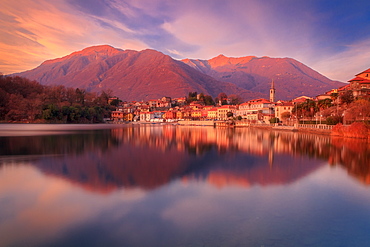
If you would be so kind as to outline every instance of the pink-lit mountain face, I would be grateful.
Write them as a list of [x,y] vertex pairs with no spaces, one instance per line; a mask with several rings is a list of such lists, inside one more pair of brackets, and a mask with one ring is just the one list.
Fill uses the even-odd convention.
[[231,83],[219,81],[185,64],[157,51],[149,50],[138,51],[117,49],[107,45],[90,47],[61,58],[46,61],[36,68],[16,75],[25,77],[39,82],[44,85],[62,85],[69,87],[84,89],[91,91],[99,92],[103,90],[112,90],[114,95],[126,101],[157,99],[164,96],[175,97],[184,97],[190,92],[195,92],[211,95],[215,97],[221,92],[228,94],[237,94],[245,99],[249,99],[262,96],[260,93],[255,93],[237,86]]
[[277,58],[246,56],[248,57],[233,58],[220,55],[209,60],[202,60],[184,59],[183,62],[196,69],[218,80],[232,83],[239,87],[264,94],[267,96],[272,80],[274,81],[277,99],[288,100],[302,95],[311,96],[316,96],[330,90],[344,85],[343,83],[331,80],[303,64],[291,58]]
[[190,92],[204,93],[216,97],[220,92],[224,92],[228,95],[236,94],[247,100],[264,97],[268,98],[269,89],[273,79],[275,84],[277,99],[288,100],[302,95],[315,96],[343,85],[343,83],[333,81],[295,60],[290,58],[271,58],[265,57],[259,58],[251,56],[238,58],[232,58],[221,55],[209,60],[193,60],[187,59],[180,61],[174,59],[155,50],[148,50],[138,51],[117,49],[107,45],[89,47],[61,58],[46,61],[36,68],[28,71],[16,74],[39,82],[44,85],[62,85],[69,87],[84,89],[97,92],[112,90],[114,95],[126,101],[157,99],[164,96],[175,97],[184,97]]

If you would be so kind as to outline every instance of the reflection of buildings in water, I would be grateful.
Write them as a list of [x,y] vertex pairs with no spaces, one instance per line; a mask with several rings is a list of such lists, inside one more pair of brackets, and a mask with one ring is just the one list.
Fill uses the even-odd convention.
[[319,147],[318,153],[322,153],[321,146],[330,142],[329,136],[321,136],[319,138],[315,135],[292,132],[284,132],[264,131],[256,129],[243,128],[233,129],[223,128],[217,129],[209,127],[203,127],[187,126],[176,127],[169,125],[161,127],[153,127],[144,125],[144,127],[126,128],[112,130],[112,135],[120,141],[129,142],[134,145],[140,145],[143,143],[165,150],[171,146],[176,146],[180,152],[189,147],[196,149],[200,146],[205,145],[211,145],[216,147],[220,150],[225,150],[232,149],[257,155],[265,156],[271,154],[271,150],[275,153],[294,153],[305,150],[310,150],[315,146]]
[[[348,144],[337,141],[328,136],[319,136],[305,133],[269,131],[250,128],[238,128],[234,129],[224,128],[173,126],[169,125],[159,126],[144,125],[114,129],[96,134],[78,135],[69,135],[54,137],[39,137],[15,139],[4,139],[8,154],[28,154],[25,156],[40,155],[32,163],[48,174],[63,177],[92,191],[107,192],[123,187],[128,188],[134,188],[153,189],[180,178],[186,180],[202,180],[219,187],[231,185],[238,186],[283,184],[292,182],[302,178],[316,169],[320,163],[306,158],[312,157],[340,164],[347,168],[349,173],[365,183],[369,183],[369,145],[364,143],[356,144],[354,140]],[[51,155],[52,157],[43,156],[44,154]],[[30,145],[24,143],[36,143]]]
[[[331,146],[331,136],[319,136],[314,134],[294,132],[288,132],[266,131],[250,128],[231,129],[225,128],[216,129],[208,127],[204,127],[186,126],[176,127],[168,125],[169,126],[156,127],[148,126],[136,128],[128,128],[130,132],[129,136],[123,135],[130,140],[134,140],[135,145],[141,145],[141,143],[147,143],[150,147],[154,147],[166,150],[173,146],[179,151],[185,151],[191,149],[194,154],[200,154],[210,149],[205,147],[214,147],[222,153],[228,150],[235,150],[254,155],[263,157],[267,156],[269,167],[274,167],[276,162],[274,157],[278,154],[301,155],[318,158],[331,161],[334,160],[344,164],[348,163],[345,158],[337,158],[346,153],[348,153],[347,149],[336,149]],[[360,158],[366,158],[366,155],[352,155],[354,159],[351,159],[353,164],[368,164],[368,159],[363,162]],[[128,131],[124,129],[112,130],[115,132]],[[339,156],[335,155],[340,151]],[[362,165],[355,165],[356,168]],[[361,171],[365,171],[362,167]],[[370,174],[367,170],[366,173]]]

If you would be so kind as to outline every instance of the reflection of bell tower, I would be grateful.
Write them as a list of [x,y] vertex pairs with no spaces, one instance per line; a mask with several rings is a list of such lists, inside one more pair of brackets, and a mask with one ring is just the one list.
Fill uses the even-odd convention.
[[274,82],[272,78],[272,81],[270,91],[270,102],[275,102],[275,95],[276,89],[275,91]]
[[274,163],[274,152],[273,147],[270,147],[268,155],[268,160],[270,168],[272,168]]

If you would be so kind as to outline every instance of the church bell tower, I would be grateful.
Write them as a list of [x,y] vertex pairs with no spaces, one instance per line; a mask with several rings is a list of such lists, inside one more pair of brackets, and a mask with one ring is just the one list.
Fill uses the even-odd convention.
[[276,91],[274,85],[274,81],[272,80],[270,91],[270,102],[275,102],[275,93]]

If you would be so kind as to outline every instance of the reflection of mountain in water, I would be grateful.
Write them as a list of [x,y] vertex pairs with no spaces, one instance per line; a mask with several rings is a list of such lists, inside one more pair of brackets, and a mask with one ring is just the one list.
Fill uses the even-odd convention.
[[[5,137],[1,138],[0,162],[5,163],[12,159],[14,163],[20,156],[23,160],[29,157],[34,157],[31,163],[46,173],[64,178],[93,191],[107,192],[121,187],[130,188],[139,187],[145,189],[153,189],[176,179],[206,181],[219,187],[230,185],[240,186],[284,184],[296,181],[309,174],[323,164],[320,160],[336,162],[348,167],[347,162],[359,165],[351,166],[350,172],[362,181],[369,183],[369,167],[362,164],[368,164],[369,158],[369,145],[359,144],[361,156],[349,147],[355,147],[353,143],[347,147],[336,140],[331,141],[330,137],[307,134],[286,132],[275,132],[252,129],[223,129],[188,127],[160,126],[136,126],[109,130],[92,131],[86,134],[47,136],[19,137]],[[361,163],[361,157],[364,159],[365,163]]]

